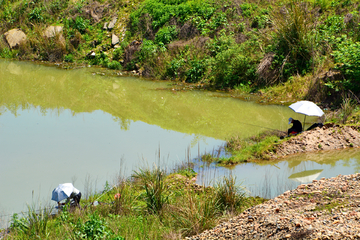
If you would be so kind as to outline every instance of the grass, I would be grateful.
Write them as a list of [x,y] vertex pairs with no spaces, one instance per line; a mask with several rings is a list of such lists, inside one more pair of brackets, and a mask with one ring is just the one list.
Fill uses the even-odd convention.
[[242,139],[237,136],[232,137],[231,139],[227,141],[227,145],[226,150],[232,153],[232,156],[228,158],[217,158],[219,165],[230,165],[257,159],[267,160],[270,159],[269,153],[273,151],[275,145],[281,143],[281,141],[279,137],[284,135],[285,133],[277,131],[268,131],[252,137],[246,139]]
[[[293,0],[279,2],[257,1],[249,0],[242,2],[232,0],[228,1],[173,1],[145,0],[85,2],[57,0],[31,2],[3,0],[0,4],[0,35],[13,28],[21,28],[27,35],[27,42],[16,49],[9,49],[2,37],[0,41],[0,57],[28,60],[37,60],[61,63],[66,67],[68,63],[97,65],[112,69],[134,71],[144,76],[205,85],[212,88],[241,91],[247,93],[259,91],[267,101],[292,101],[304,98],[321,102],[332,94],[340,100],[341,95],[332,91],[331,86],[348,90],[344,81],[325,79],[324,75],[334,67],[335,61],[331,54],[339,48],[341,41],[336,40],[344,35],[351,42],[357,42],[359,38],[357,27],[360,17],[352,11],[358,8],[359,3],[345,0],[331,2],[327,0],[304,2]],[[53,38],[43,38],[42,33],[50,25],[61,25],[64,32]],[[119,16],[113,30],[104,30],[103,26],[115,16]],[[120,43],[116,47],[111,45],[111,33],[116,33],[120,39]],[[92,51],[97,54],[93,59],[87,55]],[[344,19],[349,13],[352,17],[351,22]]]
[[[236,179],[232,176],[225,177],[211,187],[195,185],[193,179],[194,173],[190,167],[182,167],[170,172],[156,167],[152,169],[143,169],[136,171],[129,179],[120,178],[114,188],[109,188],[104,192],[95,194],[81,202],[81,209],[66,207],[57,214],[52,216],[46,207],[36,212],[34,207],[29,208],[29,214],[22,217],[14,215],[9,229],[10,233],[6,235],[6,239],[111,239],[115,240],[126,239],[179,239],[196,234],[215,226],[224,220],[237,215],[247,207],[260,203],[262,199],[250,197],[244,189],[236,184]],[[94,199],[98,201],[98,205],[93,205]]]

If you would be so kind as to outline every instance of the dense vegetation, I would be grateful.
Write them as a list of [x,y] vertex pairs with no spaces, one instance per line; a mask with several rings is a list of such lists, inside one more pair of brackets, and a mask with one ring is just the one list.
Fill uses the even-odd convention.
[[14,213],[9,234],[5,234],[6,239],[109,239],[113,240],[132,239],[179,239],[196,234],[213,227],[221,221],[236,215],[249,206],[259,203],[263,200],[248,197],[243,189],[235,184],[235,179],[230,176],[224,178],[212,187],[205,187],[194,184],[193,178],[197,174],[185,165],[176,170],[175,173],[167,173],[161,169],[144,170],[135,171],[131,178],[127,179],[120,178],[114,186],[107,185],[102,193],[92,195],[89,199],[81,201],[81,209],[66,207],[55,216],[50,215],[51,210],[44,208],[37,212],[37,207],[29,207],[29,211],[23,218]]
[[[0,5],[0,35],[13,28],[21,28],[27,35],[27,41],[15,49],[10,50],[4,37],[0,37],[0,57],[39,60],[54,62],[71,62],[98,65],[114,69],[134,71],[143,76],[201,84],[221,89],[239,89],[246,92],[262,89],[261,93],[270,93],[274,96],[287,90],[289,97],[310,99],[321,102],[329,96],[335,97],[350,91],[356,95],[360,92],[360,52],[359,47],[360,31],[359,0],[318,0],[300,1],[296,0],[272,2],[267,1],[209,0],[165,0],[79,1],[57,0],[46,1],[32,0],[19,1],[13,0],[1,0]],[[63,26],[63,33],[51,38],[43,37],[46,26],[57,25]],[[112,20],[115,15],[118,19],[113,29],[103,29],[104,24]],[[119,36],[120,40],[118,44],[112,45],[111,40],[112,34]],[[89,55],[90,51],[94,52],[95,56]]]

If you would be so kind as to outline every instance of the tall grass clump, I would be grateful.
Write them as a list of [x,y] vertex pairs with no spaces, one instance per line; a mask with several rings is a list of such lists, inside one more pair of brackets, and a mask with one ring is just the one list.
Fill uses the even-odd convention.
[[218,218],[222,215],[218,206],[216,199],[210,191],[212,190],[207,191],[203,190],[196,194],[192,193],[191,189],[186,189],[182,194],[182,195],[176,202],[177,204],[172,205],[170,215],[171,215],[170,224],[174,226],[177,229],[181,230],[182,236],[190,236],[201,232],[207,229],[214,227],[218,222]]
[[28,205],[28,210],[25,214],[24,212],[23,215],[20,219],[18,214],[13,214],[11,222],[10,229],[16,233],[20,239],[24,238],[25,239],[28,237],[32,238],[36,238],[39,236],[47,236],[50,230],[49,227],[49,223],[51,219],[52,208],[45,208],[32,206]]
[[150,213],[159,214],[163,208],[168,202],[168,190],[166,185],[164,181],[165,175],[165,171],[157,167],[152,170],[148,170],[140,169],[139,171],[135,171],[132,176],[135,180],[140,181],[144,189],[142,196],[146,204],[147,208]]
[[275,43],[269,46],[269,50],[275,54],[272,65],[277,71],[274,82],[287,80],[291,76],[295,74],[304,75],[311,69],[313,57],[313,40],[312,31],[314,27],[314,19],[311,15],[311,12],[306,3],[294,0],[288,4],[273,12],[272,17],[274,28],[274,36],[272,40]]
[[248,203],[247,201],[246,194],[244,189],[237,185],[236,180],[236,178],[232,175],[231,175],[227,177],[223,177],[222,180],[217,183],[216,183],[215,187],[216,191],[216,201],[221,211],[238,212],[242,209],[246,207]]

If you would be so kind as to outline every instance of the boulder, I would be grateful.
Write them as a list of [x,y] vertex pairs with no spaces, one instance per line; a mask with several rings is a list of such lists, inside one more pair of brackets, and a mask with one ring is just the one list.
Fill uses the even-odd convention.
[[47,27],[43,35],[44,36],[48,38],[55,37],[57,33],[58,34],[62,34],[63,28],[62,26],[50,26],[48,27]]
[[10,30],[4,34],[5,36],[5,38],[10,47],[10,48],[14,48],[19,46],[22,42],[25,42],[27,37],[25,33],[19,29],[12,29]]

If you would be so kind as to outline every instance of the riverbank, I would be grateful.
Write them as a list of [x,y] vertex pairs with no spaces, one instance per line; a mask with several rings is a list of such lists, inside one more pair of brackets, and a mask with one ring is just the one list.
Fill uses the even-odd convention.
[[265,161],[283,158],[290,155],[320,151],[326,151],[360,147],[360,124],[343,125],[328,123],[323,126],[311,130],[305,131],[295,136],[287,137],[285,132],[277,131],[270,131],[262,133],[260,135],[251,137],[247,139],[242,139],[238,137],[234,137],[227,141],[226,149],[233,155],[227,158],[207,158],[212,161],[224,166],[228,166],[235,165],[242,162],[257,161]]
[[252,207],[248,209],[238,216],[227,221],[210,230],[186,239],[190,240],[211,239],[356,239],[360,237],[360,223],[359,225],[360,213],[358,207],[360,203],[360,173],[350,175],[333,177],[329,179],[313,180],[313,183],[299,185],[296,189],[286,192],[281,195],[262,204]]
[[262,203],[264,199],[248,196],[243,188],[236,185],[235,177],[225,177],[210,187],[201,186],[195,183],[197,174],[188,166],[184,165],[169,173],[157,168],[150,170],[141,169],[134,172],[131,177],[127,179],[119,178],[115,186],[107,185],[103,191],[81,201],[81,208],[65,208],[56,215],[51,214],[51,208],[44,207],[38,208],[32,207],[23,217],[15,214],[12,218],[10,228],[2,232],[0,236],[7,240],[12,239],[32,239],[36,238],[43,239],[109,239],[113,240],[134,239],[179,239],[200,233],[215,226],[221,222],[237,215],[250,206]]
[[344,149],[353,147],[356,148],[360,147],[360,138],[359,125],[348,126],[344,126],[332,124],[326,124],[322,127],[319,127],[309,131],[306,131],[296,136],[292,137],[285,141],[278,144],[275,144],[272,150],[267,152],[271,159],[279,158],[294,154],[305,153],[317,151],[328,150]]

